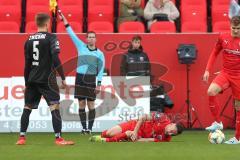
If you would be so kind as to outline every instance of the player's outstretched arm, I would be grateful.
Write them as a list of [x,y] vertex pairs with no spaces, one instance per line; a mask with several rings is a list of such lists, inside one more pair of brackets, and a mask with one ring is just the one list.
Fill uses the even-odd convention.
[[137,135],[140,128],[143,123],[148,120],[151,120],[151,116],[150,116],[146,114],[142,116],[137,120],[137,123],[135,127],[132,136],[131,134],[131,139],[132,141],[136,141],[137,139]]
[[67,33],[69,34],[74,44],[77,48],[80,47],[85,46],[85,44],[80,40],[72,29],[67,20],[61,11],[62,10],[58,10],[59,17],[61,21],[63,21],[64,24],[66,28]]

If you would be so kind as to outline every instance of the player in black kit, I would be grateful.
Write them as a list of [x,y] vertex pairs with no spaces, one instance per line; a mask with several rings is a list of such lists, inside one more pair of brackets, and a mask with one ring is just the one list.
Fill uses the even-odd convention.
[[25,137],[29,122],[29,117],[31,113],[32,109],[37,109],[42,95],[43,96],[51,110],[53,127],[55,134],[56,139],[55,142],[58,145],[70,145],[75,144],[71,141],[64,140],[61,136],[62,122],[59,110],[59,102],[60,98],[58,85],[57,84],[56,75],[55,71],[57,70],[58,74],[61,76],[62,82],[62,88],[66,87],[65,76],[58,55],[60,52],[59,42],[55,34],[48,33],[48,29],[50,25],[50,18],[48,14],[40,13],[36,15],[36,23],[38,28],[38,32],[30,36],[26,42],[24,47],[25,57],[25,67],[24,71],[25,85],[26,86],[25,93],[25,104],[23,112],[21,117],[21,121],[20,136],[16,144],[19,145],[23,145],[27,142]]

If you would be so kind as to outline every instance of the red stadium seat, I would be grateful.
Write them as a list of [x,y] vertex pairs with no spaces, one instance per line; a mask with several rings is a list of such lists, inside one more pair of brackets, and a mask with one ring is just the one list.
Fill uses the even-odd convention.
[[181,0],[181,5],[186,6],[184,5],[193,6],[206,6],[207,2],[206,4],[206,0]]
[[8,21],[0,21],[0,33],[19,33],[20,29],[20,27],[18,23],[13,21],[12,22]]
[[[26,24],[25,32],[28,33],[33,33],[37,32],[37,26],[35,22],[36,21],[32,21],[27,23]],[[50,33],[51,31],[51,25],[49,29],[48,29]]]
[[176,32],[176,28],[174,23],[170,22],[166,22],[162,21],[164,22],[157,22],[153,23],[150,27],[150,32],[153,33],[174,33]]
[[21,1],[19,0],[0,0],[0,21],[14,21],[18,23],[20,26],[21,22]]
[[205,23],[197,22],[184,22],[186,23],[182,23],[181,31],[184,32],[192,33],[207,32],[207,25]]
[[124,22],[119,25],[119,32],[124,33],[143,33],[145,32],[145,28],[143,24],[144,23],[138,22],[134,21],[136,22]]
[[35,15],[40,12],[48,13],[51,17],[51,14],[49,10],[49,0],[27,0],[26,16],[26,22],[34,21],[35,19]]
[[83,0],[58,0],[58,5],[61,10],[68,20],[69,21],[71,21],[82,22],[83,18]]
[[88,26],[88,31],[93,31],[97,33],[110,33],[114,32],[113,25],[113,24],[107,21],[94,21],[96,22],[91,22]]
[[182,23],[190,21],[200,21],[206,23],[207,23],[207,14],[206,10],[203,9],[203,8],[195,6],[194,7],[190,6],[187,6],[181,13],[181,19]]
[[[218,7],[219,6],[229,6],[230,0],[212,0],[211,5],[212,3],[212,8],[214,8],[214,9]],[[238,0],[234,0],[237,1],[238,3]]]
[[221,22],[216,22],[214,25],[212,30],[214,31],[212,32],[230,32],[230,25],[229,21],[219,21]]
[[189,7],[192,8],[190,7],[196,8],[200,8],[202,12],[205,12],[206,14],[207,10],[207,5],[206,0],[181,0],[181,8],[180,6],[181,12],[188,10],[186,8],[186,7],[189,8]]
[[216,22],[223,21],[229,21],[228,12],[229,6],[219,6],[219,7],[214,9],[213,11],[212,9],[212,24],[213,26]]
[[95,21],[108,21],[113,23],[114,17],[114,0],[88,0],[88,23]]
[[[82,33],[82,24],[79,22],[69,22],[69,23],[74,31],[74,32],[78,33]],[[66,33],[66,30],[64,25],[63,22],[59,22],[61,23],[58,23],[57,28],[57,33]]]

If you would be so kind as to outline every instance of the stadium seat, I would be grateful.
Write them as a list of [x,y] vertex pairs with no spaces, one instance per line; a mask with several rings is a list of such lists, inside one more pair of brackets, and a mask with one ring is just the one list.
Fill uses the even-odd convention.
[[166,22],[162,21],[164,22],[157,22],[153,23],[150,27],[150,32],[153,33],[175,33],[176,31],[176,27],[174,23],[170,22]]
[[94,21],[96,22],[91,22],[88,26],[88,31],[93,31],[97,33],[112,33],[114,30],[113,24],[107,21]]
[[19,33],[20,29],[20,27],[18,23],[13,21],[12,22],[8,21],[0,21],[0,33]]
[[216,22],[213,27],[212,30],[214,32],[230,32],[230,25],[229,21],[219,21],[221,22]]
[[[82,33],[82,24],[79,22],[74,22],[76,21],[73,22],[69,22],[69,23],[74,31],[74,32],[78,33]],[[57,28],[57,33],[66,33],[66,30],[64,25],[63,22],[59,22],[61,23],[58,23]]]
[[206,0],[181,0],[181,5],[183,6],[187,5],[188,6],[206,6],[207,2],[206,4]]
[[[212,8],[214,8],[214,9],[220,6],[229,6],[230,0],[212,0],[211,3],[212,4]],[[237,1],[238,3],[238,0],[234,0]]]
[[206,10],[203,9],[203,8],[196,6],[186,6],[184,10],[182,10],[181,15],[181,19],[182,23],[190,21],[200,21],[206,23],[207,21],[207,14]]
[[[36,21],[32,21],[27,23],[26,24],[25,32],[28,33],[33,33],[37,32],[37,26],[35,22]],[[49,29],[48,29],[50,33],[51,31],[51,25]]]
[[190,33],[197,33],[202,32],[200,33],[204,32],[207,32],[207,25],[205,23],[197,22],[184,22],[186,23],[182,23],[181,31],[187,33],[185,32]]
[[48,13],[51,17],[51,14],[49,10],[49,0],[27,0],[26,16],[26,22],[34,21],[35,19],[35,15],[40,12]]
[[202,12],[205,12],[206,14],[207,10],[207,5],[206,0],[181,0],[181,4],[180,8],[181,12],[182,12],[187,10],[186,7],[189,8],[193,7],[194,8],[200,8]]
[[124,33],[143,33],[145,32],[145,28],[143,23],[139,22],[124,22],[120,24],[119,27],[119,32]]
[[213,27],[216,22],[225,21],[229,21],[228,12],[229,6],[219,6],[219,7],[214,9],[213,11],[212,9],[212,26],[213,24]]
[[21,1],[19,0],[0,0],[0,21],[14,21],[18,23],[20,26],[21,22]]
[[90,23],[94,21],[108,21],[113,23],[114,17],[114,0],[88,0],[88,23]]
[[58,0],[58,5],[62,12],[66,17],[69,20],[67,21],[71,21],[82,22],[83,18],[83,0]]

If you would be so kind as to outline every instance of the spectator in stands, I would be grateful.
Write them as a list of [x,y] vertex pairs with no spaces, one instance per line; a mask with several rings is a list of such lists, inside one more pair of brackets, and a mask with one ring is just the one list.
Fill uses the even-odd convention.
[[157,21],[157,19],[154,19],[154,15],[160,13],[167,14],[168,20],[173,22],[175,19],[179,17],[179,12],[174,3],[170,0],[149,0],[144,10],[144,17],[148,22],[148,28],[150,28],[151,24]]
[[141,21],[143,17],[143,9],[141,7],[141,1],[143,0],[120,0],[120,7],[119,7],[120,9],[118,21],[118,25],[123,22],[128,21]]

